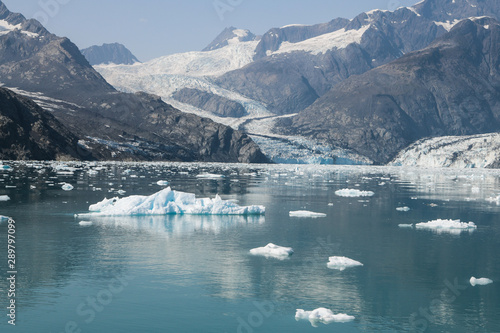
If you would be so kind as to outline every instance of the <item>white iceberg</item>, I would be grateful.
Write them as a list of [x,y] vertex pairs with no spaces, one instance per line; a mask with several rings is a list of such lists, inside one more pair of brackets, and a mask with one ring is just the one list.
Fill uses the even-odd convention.
[[329,262],[327,263],[327,267],[331,269],[334,269],[342,271],[346,269],[347,268],[359,266],[363,266],[364,265],[360,262],[346,257],[342,257],[334,256],[329,258]]
[[459,220],[446,220],[438,219],[433,221],[418,223],[415,226],[416,229],[432,230],[438,233],[446,233],[459,234],[464,231],[473,231],[477,229],[477,226],[472,222],[462,222]]
[[490,279],[486,278],[480,278],[478,279],[474,277],[471,277],[470,282],[470,283],[473,287],[477,285],[483,285],[481,286],[487,285],[492,283],[494,282]]
[[403,228],[413,228],[413,224],[399,224],[398,227]]
[[216,174],[207,173],[203,174],[200,174],[196,176],[197,178],[206,179],[220,179],[225,178],[225,176],[220,174]]
[[251,255],[256,255],[268,257],[271,257],[279,259],[285,259],[287,258],[294,253],[293,249],[290,247],[283,247],[276,245],[272,243],[270,243],[264,247],[256,248],[250,250]]
[[9,201],[10,199],[11,198],[7,195],[0,195],[0,202],[2,201],[6,202],[4,201]]
[[93,224],[93,222],[89,221],[80,221],[79,224],[81,226],[92,226]]
[[317,218],[326,217],[327,215],[323,213],[319,213],[308,211],[290,211],[289,214],[290,217],[311,218]]
[[306,311],[302,309],[297,309],[295,317],[296,320],[309,320],[313,327],[317,327],[317,323],[322,323],[326,325],[333,323],[333,322],[344,323],[352,321],[356,318],[355,317],[343,313],[335,314],[330,310],[325,308],[319,308],[312,311]]
[[397,207],[396,210],[402,212],[407,212],[411,210],[409,207]]
[[63,184],[61,188],[65,191],[70,191],[74,189],[74,188],[75,187],[70,184],[66,183],[64,184]]
[[173,190],[169,187],[149,196],[132,196],[121,198],[116,197],[111,199],[106,199],[89,207],[90,213],[76,215],[78,216],[134,216],[157,215],[181,214],[204,215],[265,215],[265,207],[256,205],[252,206],[242,207],[231,201],[222,200],[218,195],[213,199],[207,198],[197,199],[195,194],[181,192]]
[[161,180],[157,182],[157,185],[162,186],[168,186],[169,182],[164,180]]
[[375,195],[375,193],[371,191],[363,191],[355,189],[343,189],[335,192],[336,195],[342,197],[370,197]]

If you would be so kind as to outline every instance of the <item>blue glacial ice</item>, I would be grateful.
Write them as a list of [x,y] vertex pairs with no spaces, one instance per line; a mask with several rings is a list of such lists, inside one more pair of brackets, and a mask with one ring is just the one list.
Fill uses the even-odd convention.
[[181,214],[204,215],[265,215],[265,207],[256,205],[252,206],[242,207],[231,201],[223,200],[217,195],[214,199],[208,198],[197,199],[194,194],[171,190],[169,187],[149,196],[140,196],[138,195],[121,198],[116,197],[111,199],[106,199],[89,207],[89,213],[81,214],[77,214],[77,216],[134,216],[157,215]]

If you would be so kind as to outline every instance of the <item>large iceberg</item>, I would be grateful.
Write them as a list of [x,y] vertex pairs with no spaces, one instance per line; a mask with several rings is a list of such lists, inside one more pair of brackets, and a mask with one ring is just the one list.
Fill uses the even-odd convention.
[[335,314],[330,310],[325,308],[319,308],[312,311],[305,311],[302,309],[297,309],[295,317],[296,320],[308,320],[311,322],[312,326],[317,327],[317,323],[330,324],[336,322],[344,323],[352,321],[356,318],[355,317],[343,313]]
[[346,269],[347,268],[359,266],[363,266],[364,265],[360,262],[346,257],[342,257],[334,256],[329,258],[329,262],[327,263],[327,267],[331,269],[334,269],[342,271]]
[[375,195],[375,193],[371,191],[363,191],[356,189],[343,189],[335,192],[336,195],[342,197],[370,197]]
[[438,219],[433,221],[418,223],[415,226],[416,229],[423,229],[432,230],[438,233],[447,232],[445,233],[459,234],[464,231],[473,231],[477,229],[477,226],[472,222],[462,222],[459,220],[446,220]]
[[256,248],[250,250],[251,255],[258,255],[267,257],[271,257],[279,259],[285,259],[287,258],[294,253],[293,249],[290,247],[283,247],[276,245],[272,243],[270,243],[264,247]]
[[175,191],[169,187],[150,196],[132,196],[121,198],[106,199],[89,207],[90,213],[80,214],[76,216],[134,216],[157,215],[182,214],[207,215],[265,215],[265,206],[252,206],[242,207],[231,201],[222,200],[218,195],[213,199],[207,198],[197,199],[195,194]]

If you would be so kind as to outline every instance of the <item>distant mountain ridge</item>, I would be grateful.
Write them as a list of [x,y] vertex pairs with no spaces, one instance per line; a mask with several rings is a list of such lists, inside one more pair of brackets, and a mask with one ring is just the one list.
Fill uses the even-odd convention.
[[260,38],[248,30],[240,29],[234,27],[230,27],[225,29],[206,47],[202,51],[204,52],[211,51],[225,47],[231,43],[244,42],[254,41],[260,39]]
[[126,48],[123,44],[117,43],[113,43],[109,44],[104,44],[100,46],[93,46],[80,50],[81,52],[93,67],[95,65],[106,64],[118,64],[131,65],[140,62],[132,53],[129,49]]

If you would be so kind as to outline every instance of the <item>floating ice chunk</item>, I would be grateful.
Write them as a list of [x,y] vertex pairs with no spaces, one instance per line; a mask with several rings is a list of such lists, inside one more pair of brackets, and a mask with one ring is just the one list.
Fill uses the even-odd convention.
[[6,221],[9,220],[9,217],[0,215],[0,222]]
[[3,202],[11,200],[9,199],[11,198],[7,195],[0,195],[0,202],[4,201]]
[[297,309],[295,317],[296,320],[309,320],[313,327],[317,327],[317,323],[322,323],[326,325],[330,324],[334,322],[344,323],[352,321],[356,318],[355,317],[343,313],[335,314],[330,310],[325,308],[319,308],[312,311],[305,311],[301,309]]
[[90,213],[84,214],[78,214],[78,216],[132,216],[155,215],[180,214],[209,215],[265,215],[265,206],[252,206],[242,207],[231,201],[222,200],[218,195],[213,199],[207,198],[197,199],[195,194],[181,192],[173,190],[169,187],[149,196],[132,196],[121,198],[106,199],[89,207]]
[[363,266],[364,265],[360,262],[346,257],[341,257],[335,256],[329,258],[329,262],[327,263],[327,267],[331,269],[334,269],[342,271],[346,269],[347,268],[359,266]]
[[309,218],[319,218],[326,217],[327,215],[323,213],[319,213],[308,211],[290,211],[289,214],[290,217]]
[[81,226],[92,226],[93,224],[93,222],[89,221],[80,221],[79,224]]
[[412,224],[399,224],[398,226],[401,228],[413,228],[414,225]]
[[169,182],[164,180],[161,180],[157,182],[157,185],[162,186],[168,186]]
[[206,179],[220,179],[225,178],[225,176],[220,174],[213,174],[208,173],[204,174],[200,174],[196,176],[197,178]]
[[474,277],[471,277],[470,282],[470,283],[474,288],[476,285],[480,285],[482,286],[487,285],[492,283],[494,282],[490,279],[486,278],[480,278],[478,279]]
[[279,259],[285,259],[287,258],[294,253],[293,249],[290,247],[283,247],[270,243],[264,247],[256,248],[250,250],[251,255],[256,255],[268,257],[271,257]]
[[11,167],[7,165],[0,165],[0,169],[2,170],[6,170],[9,171],[13,170],[12,167]]
[[443,220],[439,219],[431,221],[419,223],[414,226],[418,229],[423,229],[432,230],[440,233],[447,232],[445,233],[459,234],[464,231],[473,231],[477,229],[477,226],[472,222],[462,222],[459,220]]
[[66,183],[62,185],[62,189],[65,191],[70,191],[74,189],[74,187],[70,184]]
[[403,212],[407,212],[411,210],[409,207],[399,207],[395,209],[398,211]]
[[116,192],[120,195],[122,195],[126,194],[126,191],[125,190],[119,190]]
[[489,202],[496,203],[498,205],[500,205],[500,195],[496,197],[492,197],[485,199]]
[[335,193],[337,196],[346,197],[370,197],[375,195],[375,193],[371,191],[363,191],[355,189],[343,189],[335,192]]

